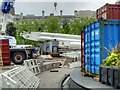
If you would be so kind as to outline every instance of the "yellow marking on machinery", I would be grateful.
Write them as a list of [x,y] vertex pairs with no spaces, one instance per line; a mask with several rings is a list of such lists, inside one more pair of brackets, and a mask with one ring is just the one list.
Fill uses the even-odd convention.
[[2,70],[3,72],[4,68],[2,57],[2,52],[0,48],[0,66],[2,66]]

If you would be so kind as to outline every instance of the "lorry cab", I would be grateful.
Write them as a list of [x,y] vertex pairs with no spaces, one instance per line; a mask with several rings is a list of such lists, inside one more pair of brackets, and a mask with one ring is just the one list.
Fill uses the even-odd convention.
[[6,36],[0,35],[0,38],[3,39],[8,39],[9,40],[10,54],[10,58],[12,62],[13,60],[13,63],[18,64],[23,64],[24,60],[33,58],[32,53],[32,51],[35,49],[31,46],[33,45],[18,45],[17,46],[15,37],[11,36]]
[[7,1],[3,0],[2,4],[0,8],[1,9],[0,12],[0,39],[8,39],[9,41],[10,55],[10,59],[16,64],[22,64],[24,60],[29,59],[33,58],[32,57],[32,51],[35,49],[30,45],[17,45],[15,37],[11,36],[6,36],[6,27],[8,22],[13,22],[14,20],[14,15],[13,17],[10,13],[11,8],[12,9],[15,2],[15,0],[11,0],[9,2],[9,0]]

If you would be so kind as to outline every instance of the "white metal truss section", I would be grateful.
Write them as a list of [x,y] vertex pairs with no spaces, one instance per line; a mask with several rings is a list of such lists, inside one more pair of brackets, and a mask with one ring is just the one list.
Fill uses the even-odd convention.
[[19,88],[17,89],[22,88],[35,88],[35,89],[39,87],[40,82],[39,78],[35,76],[36,75],[29,70],[29,69],[24,66],[19,66],[21,67],[17,67],[15,68],[10,70],[3,73],[2,74],[2,88]]
[[44,61],[43,60],[31,59],[29,60],[25,60],[24,63],[25,66],[36,75],[37,75],[43,72],[51,69],[58,68],[60,65],[60,61],[52,62],[47,62],[43,63]]
[[24,63],[25,66],[36,75],[40,74],[41,73],[40,66],[38,63],[38,60],[34,59],[29,59],[31,60],[25,60]]

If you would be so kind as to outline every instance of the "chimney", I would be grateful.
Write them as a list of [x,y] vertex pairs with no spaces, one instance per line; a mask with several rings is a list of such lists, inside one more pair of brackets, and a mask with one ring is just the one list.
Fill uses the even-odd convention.
[[23,13],[20,13],[21,18],[23,18]]
[[50,16],[54,16],[54,13],[50,13]]
[[42,14],[42,18],[44,18],[44,15],[45,13],[43,9]]
[[74,16],[77,17],[77,10],[74,11]]
[[23,13],[20,13],[21,16],[23,16]]
[[63,11],[61,9],[60,11],[60,15],[62,18],[62,15]]

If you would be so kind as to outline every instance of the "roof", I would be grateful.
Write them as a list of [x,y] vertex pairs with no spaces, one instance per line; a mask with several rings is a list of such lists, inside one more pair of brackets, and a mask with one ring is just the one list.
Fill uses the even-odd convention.
[[[23,16],[23,19],[46,19],[48,17],[50,16],[43,16],[45,17],[41,16]],[[75,16],[73,15],[63,15],[62,18],[75,18]],[[59,17],[60,18],[62,16],[53,16],[55,17]]]

